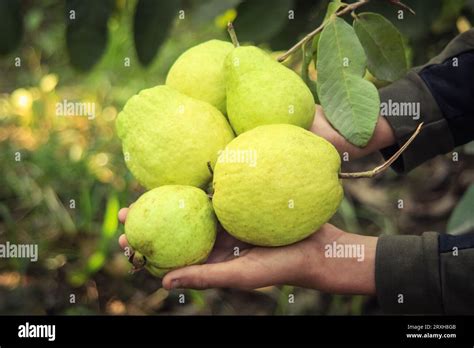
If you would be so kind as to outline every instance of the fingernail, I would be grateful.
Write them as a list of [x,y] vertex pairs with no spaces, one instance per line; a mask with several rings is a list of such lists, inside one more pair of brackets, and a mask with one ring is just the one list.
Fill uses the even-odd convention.
[[171,289],[175,289],[179,287],[180,287],[181,283],[180,283],[179,279],[173,279],[171,282]]

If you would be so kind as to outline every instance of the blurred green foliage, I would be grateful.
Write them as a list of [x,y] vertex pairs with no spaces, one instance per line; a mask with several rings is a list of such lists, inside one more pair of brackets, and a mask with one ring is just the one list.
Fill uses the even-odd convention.
[[[230,290],[220,291],[185,291],[188,300],[184,306],[178,302],[178,293],[169,293],[162,289],[158,280],[144,273],[129,275],[130,266],[115,242],[122,231],[116,217],[120,207],[129,205],[143,192],[125,167],[120,144],[115,134],[114,121],[127,99],[142,89],[162,83],[170,66],[183,51],[200,42],[214,38],[227,39],[225,28],[227,21],[235,19],[237,33],[241,32],[243,41],[255,41],[267,49],[280,50],[288,48],[307,32],[316,27],[323,18],[328,1],[287,0],[283,1],[183,0],[175,9],[185,9],[185,18],[174,15],[166,39],[160,40],[152,35],[153,28],[142,28],[145,36],[158,41],[140,60],[135,47],[137,36],[133,31],[137,0],[115,0],[113,9],[105,18],[106,39],[93,47],[103,48],[79,69],[76,60],[92,44],[81,36],[91,37],[92,33],[75,33],[64,18],[71,1],[1,1],[0,22],[0,142],[0,242],[38,243],[40,259],[35,264],[23,259],[0,260],[0,314],[116,314],[193,313],[253,314],[356,314],[377,312],[373,299],[359,297],[329,296],[318,292],[288,287],[272,287],[249,293]],[[393,21],[404,33],[414,63],[422,62],[437,52],[460,31],[471,26],[473,1],[405,1],[418,11],[409,27]],[[347,196],[333,222],[353,232],[377,235],[381,230],[397,234],[399,227],[414,226],[414,222],[399,221],[397,212],[390,217],[391,208],[377,202],[376,197],[397,197],[409,194],[410,186],[406,188],[391,175],[368,186],[347,187]],[[96,118],[73,116],[57,117],[56,104],[64,100],[95,103]],[[375,0],[378,5],[393,16],[399,9]],[[302,58],[296,55],[290,65],[299,71]],[[423,188],[416,178],[428,167],[406,179]],[[287,9],[295,9],[295,20],[288,20]],[[292,293],[298,299],[293,305],[287,301]],[[437,222],[440,227],[446,222],[446,214]],[[20,4],[21,15],[11,14],[17,11],[15,4]],[[3,26],[16,26],[15,30],[5,31]],[[13,9],[7,22],[7,5]],[[145,68],[140,62],[149,63]]]

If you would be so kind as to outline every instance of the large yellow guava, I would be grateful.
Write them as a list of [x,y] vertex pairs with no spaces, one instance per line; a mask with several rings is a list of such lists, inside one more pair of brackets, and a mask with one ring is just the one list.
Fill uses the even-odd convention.
[[138,94],[130,98],[117,118],[117,127],[118,135],[122,141],[124,155],[127,166],[138,181],[144,186],[149,189],[164,185],[187,185],[205,188],[212,178],[208,166],[209,161],[213,167],[220,150],[234,137],[233,132],[224,115],[210,104],[187,96],[167,86],[158,86],[153,88],[143,90]]
[[225,229],[237,239],[256,245],[265,246],[279,246],[293,243],[305,238],[317,230],[334,215],[343,197],[343,190],[338,175],[341,163],[338,152],[328,141],[300,127],[285,124],[261,126],[240,135],[229,143],[218,159],[214,172],[213,185],[214,189],[213,204],[216,215]]

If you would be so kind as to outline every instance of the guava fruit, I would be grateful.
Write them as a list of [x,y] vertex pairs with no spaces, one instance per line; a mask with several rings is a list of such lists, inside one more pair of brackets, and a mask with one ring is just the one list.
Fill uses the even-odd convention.
[[208,166],[208,161],[213,166],[221,149],[234,137],[233,132],[226,119],[218,110],[208,103],[194,99],[176,91],[168,86],[160,86],[143,90],[138,94],[129,99],[122,111],[118,116],[116,125],[119,137],[122,141],[126,164],[137,180],[144,186],[149,189],[164,185],[189,185],[204,188],[212,178]]
[[341,162],[338,152],[328,141],[302,128],[293,125],[281,124],[261,126],[240,135],[230,142],[219,158],[214,170],[213,187],[214,187],[213,204],[215,212],[224,229],[239,240],[261,246],[279,246],[286,245],[302,240],[317,230],[334,215],[343,197],[343,190],[338,176]]
[[255,46],[240,46],[233,49],[227,56],[224,64],[227,82],[226,86],[227,96],[227,116],[236,134],[240,134],[261,125],[272,124],[293,124],[308,129],[312,123],[315,111],[315,103],[311,91],[296,73],[273,59],[265,52]]
[[189,49],[182,54],[176,61],[171,68],[167,76],[166,84],[178,91],[189,96],[209,103],[219,109],[222,113],[226,113],[226,86],[224,74],[224,60],[228,53],[233,49],[233,45],[228,42],[217,40],[210,40]]
[[147,192],[136,201],[129,210],[125,224],[125,232],[128,242],[134,251],[133,263],[143,265],[153,275],[160,277],[173,269],[185,266],[205,262],[215,242],[217,227],[217,221],[209,198],[203,190],[191,186],[171,185],[165,185]]

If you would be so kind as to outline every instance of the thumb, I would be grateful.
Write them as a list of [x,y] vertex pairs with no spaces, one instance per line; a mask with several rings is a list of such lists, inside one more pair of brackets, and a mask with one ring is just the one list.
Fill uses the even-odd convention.
[[249,279],[245,276],[244,269],[239,259],[235,260],[211,264],[195,265],[182,268],[169,272],[163,279],[162,283],[164,288],[168,290],[178,288],[206,289],[211,288],[247,288],[255,288],[245,279]]

